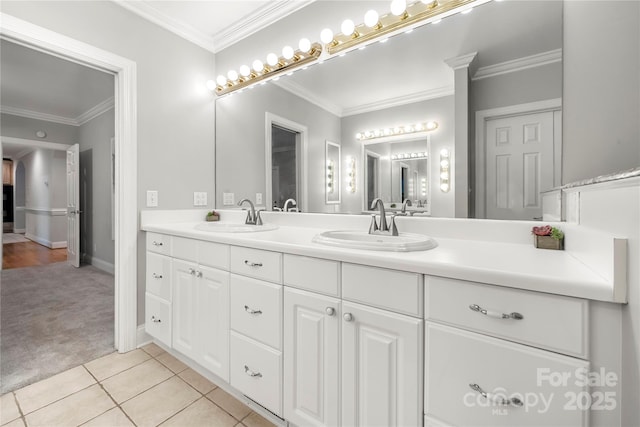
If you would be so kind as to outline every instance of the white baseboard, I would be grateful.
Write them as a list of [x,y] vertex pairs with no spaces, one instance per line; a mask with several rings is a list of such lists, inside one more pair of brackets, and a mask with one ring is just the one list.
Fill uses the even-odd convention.
[[137,329],[136,344],[136,348],[139,348],[143,346],[152,342],[153,342],[153,340],[151,336],[146,333],[145,329],[145,325],[138,325]]
[[13,231],[14,234],[24,234],[26,233],[26,229],[20,229],[14,228]]
[[113,275],[115,271],[115,267],[114,264],[105,261],[95,257],[85,254],[83,254],[83,258],[86,263],[92,265],[97,268],[108,273]]
[[25,233],[25,238],[26,238],[47,247],[52,249],[65,248],[67,247],[67,241],[52,242],[48,240],[38,236],[36,236],[30,233]]

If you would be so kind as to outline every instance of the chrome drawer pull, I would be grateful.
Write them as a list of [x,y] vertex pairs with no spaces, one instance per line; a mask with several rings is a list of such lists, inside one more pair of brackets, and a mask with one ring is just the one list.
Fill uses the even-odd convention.
[[152,276],[155,279],[161,279],[164,277],[161,275],[159,275],[155,273],[153,273]]
[[250,369],[247,365],[244,365],[245,373],[251,377],[255,377],[260,378],[262,377],[262,374],[259,372],[255,372]]
[[245,265],[247,265],[251,267],[261,267],[264,265],[261,263],[257,263],[251,262],[248,260],[244,260]]
[[519,320],[523,319],[523,315],[519,313],[515,312],[508,314],[485,309],[476,304],[473,304],[468,307],[473,311],[478,312],[487,316],[502,319],[512,319]]
[[159,319],[154,316],[151,317],[152,322],[157,323],[161,323],[161,319]]
[[155,246],[160,247],[158,246],[163,246],[163,243],[161,242],[152,241],[154,242],[152,244]]
[[196,271],[195,273],[196,277],[201,278],[203,277],[203,272],[201,271]]
[[196,274],[196,270],[193,268],[189,268],[188,271],[190,275],[194,275]]
[[245,311],[249,313],[250,314],[254,315],[258,315],[262,314],[262,311],[260,310],[254,310],[249,307],[250,306],[245,305],[244,307]]
[[508,399],[498,394],[488,393],[483,390],[478,384],[469,384],[470,388],[475,391],[479,393],[483,398],[490,400],[499,405],[504,405],[506,406],[511,405],[520,407],[523,406],[522,400],[516,397],[513,397]]

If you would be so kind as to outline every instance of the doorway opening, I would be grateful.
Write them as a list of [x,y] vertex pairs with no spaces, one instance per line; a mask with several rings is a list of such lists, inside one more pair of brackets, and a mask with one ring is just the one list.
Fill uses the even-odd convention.
[[379,182],[380,178],[380,155],[370,151],[366,151],[365,156],[365,185],[366,197],[365,195],[366,205],[363,210],[370,210],[373,200],[380,197]]

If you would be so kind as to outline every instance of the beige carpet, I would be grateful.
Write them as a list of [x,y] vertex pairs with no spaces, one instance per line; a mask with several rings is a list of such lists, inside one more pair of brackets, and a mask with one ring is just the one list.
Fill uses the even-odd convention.
[[0,292],[0,394],[14,390],[110,353],[114,350],[114,277],[92,266],[75,268],[63,262],[49,265],[5,270],[1,271]]

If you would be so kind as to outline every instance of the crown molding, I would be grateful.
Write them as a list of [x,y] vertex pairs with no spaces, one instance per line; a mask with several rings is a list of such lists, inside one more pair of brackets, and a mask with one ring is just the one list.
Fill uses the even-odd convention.
[[408,104],[449,96],[454,94],[454,86],[446,86],[443,87],[432,89],[403,96],[395,97],[367,104],[363,104],[358,106],[346,108],[344,109],[341,117],[343,117],[370,112]]
[[156,9],[147,1],[112,0],[118,5],[167,30],[215,54],[244,38],[310,4],[316,0],[282,0],[270,2],[236,22],[221,30],[212,36],[205,33]]
[[77,126],[81,126],[92,120],[97,117],[106,112],[114,108],[115,103],[114,100],[114,96],[106,99],[77,117],[75,119]]
[[477,55],[477,52],[473,52],[468,54],[467,54],[445,60],[444,62],[450,67],[454,70],[457,70],[463,68],[468,68]]
[[213,38],[214,54],[249,36],[275,22],[307,6],[316,0],[281,0],[268,3],[242,19],[214,34]]
[[313,92],[305,87],[286,79],[286,77],[276,81],[271,81],[276,85],[305,100],[339,117],[343,117],[343,110],[340,106],[335,104]]
[[213,53],[216,53],[214,39],[210,36],[161,12],[146,1],[136,1],[112,0],[118,5],[159,26]]
[[474,81],[500,75],[519,71],[562,61],[562,48],[512,60],[492,65],[479,68],[472,79]]
[[0,112],[4,114],[8,114],[26,118],[51,122],[65,125],[76,126],[81,126],[109,110],[114,108],[114,97],[110,97],[75,118],[64,117],[30,110],[12,107],[4,105],[0,106]]
[[66,117],[43,113],[38,112],[25,109],[18,108],[2,105],[0,108],[0,112],[4,114],[8,114],[32,119],[45,121],[57,123],[66,125],[77,126],[77,123],[75,119]]

